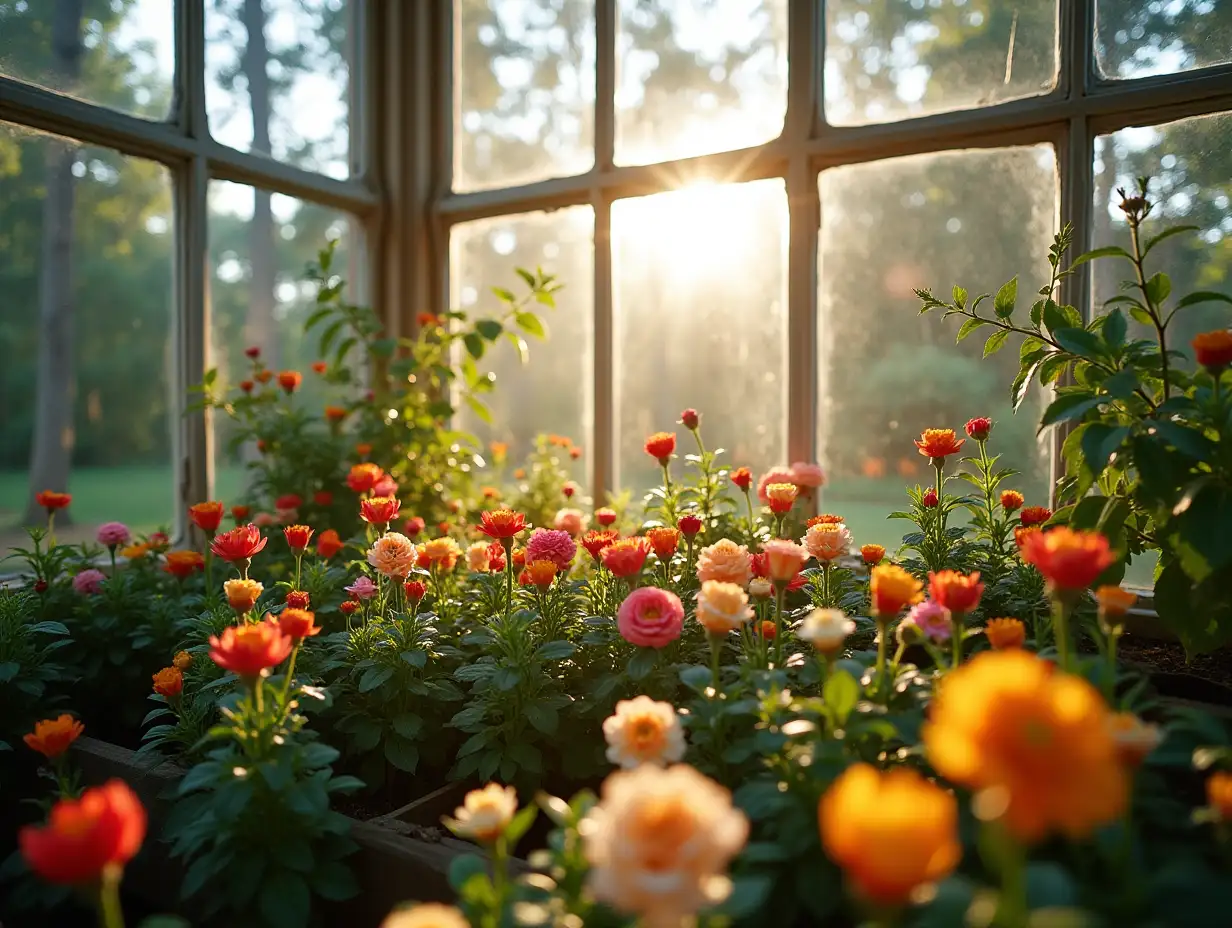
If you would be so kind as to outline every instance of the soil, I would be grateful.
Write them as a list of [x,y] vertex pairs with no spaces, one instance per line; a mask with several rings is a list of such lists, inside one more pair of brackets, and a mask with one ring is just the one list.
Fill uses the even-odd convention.
[[1211,690],[1218,692],[1224,688],[1228,688],[1228,695],[1232,698],[1232,649],[1224,649],[1187,661],[1183,647],[1177,642],[1164,642],[1126,636],[1118,644],[1118,657],[1126,666],[1145,671],[1154,676],[1163,674],[1169,677],[1184,675],[1214,685]]

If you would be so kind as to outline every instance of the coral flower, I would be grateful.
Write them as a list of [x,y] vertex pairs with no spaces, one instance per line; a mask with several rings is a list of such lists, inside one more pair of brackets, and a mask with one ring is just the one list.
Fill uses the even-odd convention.
[[294,642],[282,632],[276,622],[267,620],[262,622],[226,627],[221,637],[213,636],[209,638],[210,651],[209,656],[216,664],[242,678],[253,679],[261,675],[263,671],[276,666],[288,657]]
[[1116,560],[1105,535],[1095,532],[1075,531],[1065,526],[1057,526],[1046,532],[1028,535],[1021,549],[1022,560],[1037,567],[1052,589],[1079,590],[1088,588],[1104,570]]
[[62,714],[55,719],[40,720],[36,723],[32,732],[22,736],[25,744],[51,761],[63,755],[84,730],[83,724],[68,714]]
[[480,513],[481,524],[478,531],[491,538],[499,540],[504,539],[510,539],[521,533],[526,527],[526,520],[523,514],[507,508],[492,510],[485,510]]
[[680,517],[677,522],[677,527],[681,533],[687,537],[691,538],[695,536],[701,531],[704,526],[702,518],[692,514],[687,514]]
[[284,536],[289,547],[293,554],[300,556],[307,550],[314,531],[310,526],[296,524],[284,528]]
[[844,524],[845,520],[843,516],[831,513],[823,513],[809,518],[806,522],[806,526],[811,528],[815,525],[824,524]]
[[169,551],[165,556],[164,571],[181,580],[185,579],[195,572],[204,570],[204,558],[199,552],[191,550]]
[[965,426],[965,430],[967,435],[978,442],[982,442],[987,440],[993,426],[993,420],[988,417],[978,417],[968,420]]
[[251,507],[244,505],[235,505],[231,507],[232,520],[238,525],[248,520],[251,512]]
[[1206,782],[1206,792],[1208,808],[1219,822],[1232,822],[1232,772],[1222,771],[1216,771],[1209,776]]
[[[404,535],[394,532],[387,532],[375,541],[369,550],[367,556],[368,563],[384,576],[401,579],[407,576],[415,566],[418,553],[413,543]],[[436,556],[429,558],[440,563],[444,569],[451,570],[462,550],[449,537],[428,543],[436,546],[433,550]],[[441,544],[448,541],[448,546]]]
[[1027,527],[1018,527],[1014,529],[1014,536],[1015,542],[1021,553],[1021,550],[1028,539],[1033,535],[1040,534],[1042,530],[1037,526],[1031,526]]
[[603,565],[616,577],[627,578],[635,576],[641,571],[650,549],[649,542],[643,537],[635,537],[615,541],[601,550],[600,557]]
[[343,407],[332,405],[327,405],[324,410],[325,419],[333,423],[338,423],[345,419],[349,412]]
[[793,483],[776,483],[767,485],[766,490],[767,504],[773,513],[779,515],[789,512],[793,507],[799,492],[798,488]]
[[1194,337],[1191,343],[1197,363],[1214,372],[1219,372],[1232,363],[1232,331],[1225,329],[1220,329],[1202,333]]
[[901,609],[919,602],[923,597],[923,584],[904,569],[895,565],[883,564],[871,570],[870,589],[872,611],[883,619],[890,619],[899,613]]
[[489,783],[482,789],[469,791],[464,798],[463,805],[456,808],[453,819],[445,818],[445,823],[455,835],[487,843],[493,842],[501,836],[512,820],[517,810],[517,795],[514,787]]
[[577,545],[570,533],[554,529],[536,529],[529,537],[526,547],[526,559],[528,563],[538,560],[549,560],[556,564],[559,571],[567,571],[577,551]]
[[427,592],[426,584],[418,580],[412,580],[404,583],[404,591],[409,601],[413,603],[418,603],[424,598]]
[[328,369],[328,364],[324,361],[319,360],[311,363],[311,369],[318,374],[325,374]]
[[445,571],[452,571],[456,565],[458,559],[463,553],[459,545],[450,536],[446,536],[430,540],[422,544],[419,550],[429,565]]
[[678,529],[668,526],[658,526],[648,530],[645,535],[653,551],[659,559],[665,561],[670,559],[677,551],[681,534]]
[[192,665],[194,660],[192,654],[185,650],[180,650],[174,656],[171,664],[182,671],[188,670]]
[[729,791],[688,765],[678,764],[665,769],[645,763],[632,770],[615,772],[603,782],[600,801],[587,815],[582,828],[584,855],[590,866],[588,885],[592,896],[621,912],[638,916],[640,924],[653,928],[681,925],[700,910],[722,902],[732,890],[724,871],[747,841],[749,826],[746,817],[733,805]]
[[240,566],[246,565],[255,554],[263,550],[267,542],[255,525],[250,524],[245,526],[240,526],[216,536],[211,545],[211,551],[219,558]]
[[83,595],[94,595],[100,592],[103,583],[106,579],[106,575],[98,569],[89,568],[76,573],[72,579],[72,585],[75,591]]
[[611,526],[617,519],[617,514],[615,510],[608,507],[603,507],[595,511],[595,516],[596,520],[600,526],[605,527]]
[[315,625],[315,614],[307,609],[291,608],[286,608],[278,616],[277,620],[280,631],[294,642],[300,642],[303,638],[314,636],[320,633],[322,629]]
[[757,490],[757,497],[762,504],[769,505],[769,498],[767,492],[770,485],[777,484],[794,484],[794,475],[790,467],[783,466],[777,466],[768,470],[758,479]]
[[684,611],[681,601],[674,593],[655,587],[642,587],[632,591],[620,605],[617,617],[617,625],[622,636],[631,643],[643,647],[661,648],[678,639],[682,630]]
[[844,525],[832,523],[819,523],[809,527],[802,541],[808,552],[820,562],[825,563],[847,555],[852,543],[851,533]]
[[937,600],[925,600],[912,608],[904,620],[904,624],[911,623],[925,636],[931,640],[938,642],[949,640],[952,635],[952,612]]
[[1137,715],[1127,712],[1111,714],[1109,721],[1110,728],[1120,761],[1129,768],[1137,768],[1163,741],[1163,732],[1158,725],[1144,723]]
[[1095,596],[1101,612],[1108,619],[1121,619],[1137,601],[1138,595],[1115,584],[1102,585],[1095,590]]
[[760,625],[760,632],[762,637],[767,640],[774,640],[777,635],[777,628],[774,621],[768,620],[763,620]]
[[224,592],[227,600],[232,609],[241,615],[250,611],[256,604],[263,592],[263,585],[258,581],[247,579],[231,579],[224,582]]
[[580,541],[581,546],[590,554],[595,561],[599,562],[603,550],[620,539],[618,533],[614,531],[591,530],[583,535]]
[[337,531],[333,529],[327,529],[318,536],[317,549],[317,553],[321,558],[329,559],[339,552],[344,546]]
[[302,382],[303,376],[297,371],[289,370],[285,370],[278,373],[278,383],[289,396],[298,389]]
[[412,516],[404,521],[403,526],[403,533],[412,538],[416,537],[426,526],[424,519],[418,516]]
[[527,564],[522,576],[524,578],[521,582],[525,585],[532,585],[542,589],[550,587],[557,574],[557,565],[551,560],[540,559],[531,561]]
[[800,461],[792,464],[790,468],[792,475],[792,481],[805,495],[809,495],[812,490],[824,485],[826,481],[824,470],[819,464]]
[[952,570],[944,570],[939,572],[929,572],[929,596],[939,604],[955,614],[965,614],[973,611],[978,605],[985,585],[979,582],[979,571],[968,575]]
[[697,564],[697,577],[700,584],[708,580],[717,580],[736,584],[743,587],[747,586],[752,576],[751,558],[746,547],[729,539],[723,538],[699,552]]
[[915,890],[945,878],[955,869],[963,853],[958,833],[958,806],[953,794],[923,778],[917,771],[903,766],[884,772],[864,762],[849,767],[828,789],[819,803],[819,823],[826,854],[840,865],[861,897],[888,907],[907,903]]
[[458,908],[438,903],[420,903],[408,909],[401,909],[390,913],[381,924],[380,928],[470,928],[470,923]]
[[139,799],[123,781],[114,778],[102,786],[86,790],[79,799],[61,799],[53,806],[46,827],[28,826],[21,829],[19,839],[21,853],[30,869],[45,881],[56,884],[85,886],[96,884],[109,873],[117,873],[136,855],[146,835],[147,817]]
[[398,514],[400,507],[400,501],[395,498],[378,496],[361,500],[361,519],[369,524],[386,525],[392,521]]
[[479,573],[488,572],[490,559],[488,548],[489,542],[479,541],[470,545],[466,550],[467,567],[469,571]]
[[958,453],[966,439],[959,439],[953,429],[925,429],[920,439],[914,440],[920,454],[929,458],[935,463],[939,461],[943,462],[945,457]]
[[855,622],[840,610],[815,608],[800,624],[796,633],[800,639],[811,642],[816,650],[826,655],[836,654],[842,647],[847,637],[855,631]]
[[309,609],[311,600],[310,595],[307,591],[293,590],[287,592],[284,601],[287,607],[298,609]]
[[127,526],[119,522],[108,522],[99,526],[96,533],[96,538],[99,544],[109,548],[114,548],[128,543],[131,538],[131,533]]
[[490,572],[503,572],[507,567],[506,553],[500,542],[492,542],[487,545],[488,559],[489,557],[487,569]]
[[1017,511],[1023,506],[1025,499],[1022,493],[1016,490],[1005,490],[1000,495],[1000,504],[1005,512],[1010,513]]
[[617,701],[614,713],[603,722],[603,733],[608,746],[606,756],[608,760],[624,769],[632,769],[644,763],[663,765],[679,761],[685,756],[686,744],[678,713],[670,703],[654,700],[643,694],[632,699]]
[[557,512],[553,523],[556,530],[564,531],[570,535],[576,537],[586,530],[586,516],[579,510],[575,508],[562,508]]
[[681,414],[679,422],[691,431],[695,430],[699,427],[700,421],[700,414],[696,409],[690,408],[686,408]]
[[991,647],[995,650],[1003,650],[1023,647],[1026,637],[1026,631],[1024,623],[1020,619],[1009,617],[990,618],[985,625],[985,635]]
[[183,689],[183,673],[177,666],[170,666],[160,670],[153,675],[153,692],[167,699],[171,699],[181,694]]
[[773,539],[763,543],[762,547],[767,559],[766,565],[769,578],[777,584],[785,584],[794,580],[809,557],[809,551],[804,547],[791,541],[779,539]]
[[384,474],[383,470],[375,463],[365,462],[351,466],[346,479],[347,485],[354,491],[358,493],[364,493],[371,490]]
[[734,485],[743,492],[747,492],[752,484],[752,475],[751,470],[747,467],[739,467],[732,471],[729,478]]
[[72,498],[71,494],[58,492],[50,490],[44,490],[36,493],[35,498],[38,505],[47,511],[49,515],[70,505]]
[[1030,506],[1022,510],[1019,516],[1020,524],[1024,527],[1028,527],[1040,525],[1047,521],[1052,515],[1052,511],[1046,507],[1040,506]]
[[262,369],[254,375],[256,380],[262,384],[268,384],[273,377],[273,372],[267,369]]
[[875,566],[881,563],[885,556],[886,550],[883,546],[876,544],[866,544],[861,547],[860,551],[862,560],[866,565]]
[[697,595],[696,619],[712,634],[721,636],[739,628],[754,616],[749,604],[748,596],[742,587],[735,584],[711,580],[703,583]]
[[645,440],[644,449],[647,454],[656,459],[662,466],[666,466],[675,450],[676,444],[676,434],[668,432],[658,432],[651,435]]
[[195,504],[189,508],[190,519],[203,531],[208,534],[216,531],[220,526],[224,512],[224,505],[218,501],[208,501]]
[[353,615],[360,607],[360,603],[355,600],[346,600],[339,604],[339,609],[344,615],[349,616]]
[[1108,709],[1096,689],[1083,678],[1056,671],[1054,665],[1020,649],[979,653],[969,662],[952,670],[936,693],[922,735],[929,763],[946,779],[977,792],[988,790],[988,798],[1005,809],[1002,819],[1008,830],[1021,841],[1035,842],[1056,831],[1078,840],[1124,813],[1129,785],[1110,728]]

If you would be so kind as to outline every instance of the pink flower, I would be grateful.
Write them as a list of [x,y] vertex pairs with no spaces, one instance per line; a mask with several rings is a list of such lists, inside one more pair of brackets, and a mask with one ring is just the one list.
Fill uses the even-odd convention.
[[773,539],[763,543],[762,548],[766,556],[767,571],[771,580],[785,584],[793,580],[808,559],[809,552],[806,548],[791,541],[780,539]]
[[641,587],[631,592],[618,609],[617,622],[620,633],[629,642],[639,646],[661,648],[680,638],[685,611],[680,600],[674,593],[655,587]]
[[842,523],[819,523],[810,527],[802,541],[812,555],[820,562],[828,562],[847,555],[852,543],[851,532]]
[[96,537],[100,544],[110,548],[126,544],[130,541],[131,535],[127,526],[119,522],[108,522],[99,526]]
[[90,568],[77,573],[72,580],[72,587],[81,595],[93,595],[100,592],[102,582],[106,579],[105,573],[97,569]]
[[368,600],[377,595],[378,587],[376,583],[366,575],[361,575],[352,585],[345,587],[345,590],[353,595],[356,599],[363,600]]
[[275,525],[278,520],[275,516],[267,512],[260,512],[254,518],[254,524],[259,527],[269,527]]
[[555,529],[567,532],[570,535],[576,537],[586,530],[586,517],[580,510],[571,508],[563,508],[557,512],[554,521]]
[[374,485],[372,489],[372,495],[378,497],[394,497],[397,495],[398,485],[389,474],[384,474]]
[[564,571],[568,569],[577,551],[577,545],[569,532],[561,530],[536,529],[528,539],[526,547],[526,560],[528,564],[538,560],[547,560],[556,563],[558,570]]
[[757,497],[764,504],[769,505],[769,498],[767,494],[767,487],[772,484],[781,483],[795,484],[795,475],[793,469],[785,466],[777,466],[769,469],[759,477],[757,488]]
[[949,639],[952,633],[951,614],[949,610],[935,601],[930,599],[922,602],[913,607],[903,621],[913,623],[927,637],[935,641],[944,641]]
[[791,466],[792,482],[806,493],[810,490],[824,485],[826,481],[824,470],[818,463],[794,462]]

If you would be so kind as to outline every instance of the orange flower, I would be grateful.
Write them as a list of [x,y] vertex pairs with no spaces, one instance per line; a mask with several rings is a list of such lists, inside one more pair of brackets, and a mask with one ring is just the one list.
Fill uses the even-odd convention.
[[751,470],[747,467],[739,467],[732,471],[730,475],[730,481],[742,491],[747,492],[752,484],[752,475]]
[[600,560],[601,552],[619,539],[619,534],[614,531],[591,530],[584,534],[580,540],[581,546],[589,552],[596,562]]
[[995,650],[1003,650],[1023,647],[1026,636],[1025,624],[1017,618],[1006,617],[988,619],[984,630],[985,635],[991,647]]
[[293,554],[300,556],[307,550],[314,531],[310,526],[296,524],[287,526],[283,530],[286,541]]
[[324,361],[317,361],[312,363],[311,367],[313,371],[319,374],[325,374],[328,369],[328,364]]
[[181,580],[185,579],[195,572],[204,569],[204,558],[199,552],[191,550],[169,551],[165,556],[164,571]]
[[290,638],[293,642],[297,642],[306,637],[315,636],[321,632],[321,628],[315,625],[315,614],[307,609],[291,608],[286,608],[278,616],[278,625],[283,634]]
[[494,459],[498,462],[503,461],[507,456],[509,448],[507,442],[496,441],[492,441],[488,447]]
[[35,725],[33,732],[25,735],[23,739],[27,746],[40,753],[50,760],[60,757],[82,733],[84,729],[83,724],[68,714],[61,714],[58,718],[38,721]]
[[523,575],[525,585],[532,585],[544,589],[550,586],[557,574],[557,566],[555,562],[541,559],[533,561],[526,565]]
[[713,544],[702,549],[698,555],[696,570],[699,583],[703,583],[708,580],[718,580],[735,584],[743,587],[747,586],[752,576],[752,560],[746,547],[724,537]]
[[1041,533],[1041,529],[1037,526],[1029,526],[1027,527],[1018,527],[1014,529],[1014,537],[1016,545],[1021,551],[1028,538],[1033,535]]
[[200,529],[208,534],[216,531],[220,526],[224,512],[224,507],[222,503],[217,501],[209,501],[199,503],[189,507],[189,514],[191,519]]
[[1219,822],[1232,822],[1232,772],[1218,771],[1211,774],[1206,783],[1206,793],[1208,807]]
[[253,608],[263,592],[263,585],[258,581],[246,579],[230,579],[224,582],[224,593],[231,608],[240,615],[246,614]]
[[815,525],[824,524],[844,524],[844,516],[828,513],[824,513],[812,517],[807,520],[806,526],[811,528]]
[[1016,511],[1022,507],[1024,503],[1024,497],[1021,492],[1014,490],[1005,490],[1000,495],[1000,503],[1003,509],[1008,513]]
[[1035,842],[1056,831],[1076,840],[1122,815],[1128,798],[1128,780],[1109,726],[1109,711],[1096,689],[1083,678],[1057,671],[1053,664],[1020,649],[979,653],[971,661],[952,670],[936,693],[922,735],[929,762],[944,778],[978,792],[986,790],[989,801],[1005,808],[1001,818],[1009,831],[1021,841]]
[[943,461],[945,457],[957,453],[967,439],[959,439],[953,429],[925,429],[920,439],[914,440],[920,454],[929,458],[934,462]]
[[481,493],[484,499],[489,500],[497,500],[501,497],[501,493],[499,489],[493,486],[485,486],[481,488]]
[[216,536],[211,545],[211,551],[220,558],[237,565],[245,564],[265,547],[267,541],[255,525],[250,524],[245,526],[240,526]]
[[480,532],[491,538],[501,540],[510,539],[521,533],[526,527],[525,517],[522,513],[506,508],[492,510],[486,510],[480,513],[481,524],[478,528]]
[[273,372],[267,369],[262,369],[255,374],[256,380],[263,384],[269,383],[273,376]]
[[687,747],[678,712],[671,703],[656,701],[645,695],[639,695],[633,699],[617,701],[614,713],[603,722],[603,734],[608,745],[606,756],[608,760],[624,769],[633,769],[644,763],[662,764],[680,761],[684,756]]
[[145,837],[147,821],[145,811],[137,797],[123,781],[115,779],[100,787],[89,789],[78,799],[61,799],[52,808],[48,824],[42,827],[30,826],[22,828],[19,837],[21,852],[31,870],[48,882],[63,885],[84,885],[97,883],[106,872],[119,870],[138,852]]
[[1117,619],[1122,618],[1137,601],[1138,595],[1115,584],[1102,585],[1095,590],[1095,596],[1101,612],[1106,618]]
[[1232,363],[1232,333],[1224,328],[1203,333],[1195,336],[1191,343],[1197,362],[1204,367],[1217,372]]
[[382,469],[374,463],[364,462],[351,467],[346,480],[349,487],[357,493],[369,492],[384,475]]
[[426,541],[419,549],[431,564],[445,571],[453,570],[462,551],[458,544],[449,536]]
[[978,606],[985,585],[979,582],[980,572],[965,575],[953,570],[944,570],[939,572],[929,572],[929,594],[934,601],[955,614],[965,614],[971,612]]
[[398,515],[400,508],[400,501],[392,497],[374,497],[361,501],[361,519],[369,524],[382,525],[387,525]]
[[39,506],[43,508],[50,514],[56,511],[67,507],[71,502],[72,498],[71,494],[58,492],[50,490],[44,490],[36,493],[35,499]]
[[193,657],[187,650],[181,650],[175,654],[172,662],[173,666],[183,671],[189,669],[193,663]]
[[1144,723],[1137,715],[1127,712],[1111,714],[1109,722],[1112,735],[1121,762],[1131,769],[1140,766],[1143,762],[1159,745],[1163,739],[1163,732],[1157,725]]
[[1022,559],[1036,567],[1054,589],[1079,590],[1088,588],[1103,571],[1115,561],[1107,537],[1097,532],[1076,531],[1064,526],[1057,526],[1048,531],[1029,535],[1021,546]]
[[329,559],[339,552],[345,546],[337,531],[333,529],[327,529],[318,536],[317,553],[322,558]]
[[434,313],[426,311],[417,312],[416,321],[418,326],[422,328],[437,326],[441,324],[441,317]]
[[864,762],[849,767],[822,796],[818,812],[822,839],[827,855],[841,866],[861,897],[889,907],[906,903],[916,889],[937,882],[950,874],[959,862],[962,850],[958,834],[958,809],[954,796],[906,766],[883,772]]
[[923,597],[923,584],[904,569],[895,565],[883,564],[876,567],[871,571],[870,592],[873,613],[885,620],[893,618],[905,607],[920,602]]
[[660,560],[668,560],[675,554],[678,548],[680,537],[680,533],[678,529],[668,526],[661,526],[649,529],[646,533],[646,537],[653,551]]
[[119,550],[119,555],[131,561],[139,560],[145,557],[151,550],[151,545],[147,542],[142,542],[129,545]]
[[1042,506],[1030,506],[1022,510],[1019,516],[1020,524],[1024,527],[1029,527],[1039,525],[1047,521],[1052,515],[1052,511],[1046,507]]
[[860,550],[864,563],[870,566],[875,566],[881,563],[885,556],[885,547],[877,544],[868,544],[862,546]]
[[346,418],[348,411],[343,407],[332,405],[327,405],[324,410],[325,419],[333,423],[337,423]]
[[763,543],[762,548],[766,556],[766,565],[769,578],[779,584],[791,583],[810,556],[808,549],[791,541],[780,539],[773,539]]
[[666,466],[675,450],[676,444],[676,437],[674,433],[666,432],[657,432],[647,438],[644,445],[644,449],[647,454],[657,459],[661,465]]
[[437,903],[419,903],[410,908],[404,908],[391,912],[381,924],[379,928],[470,928],[470,921],[455,907]]
[[641,571],[650,549],[649,542],[640,536],[616,541],[602,549],[600,556],[603,564],[614,576],[625,578],[635,576]]
[[290,370],[283,370],[278,375],[278,383],[288,395],[293,393],[302,383],[302,374],[296,371]]
[[[367,561],[382,575],[393,578],[403,578],[410,574],[418,559],[418,552],[412,542],[405,536],[396,532],[387,532],[375,541],[367,552]],[[460,550],[454,545],[456,553],[461,554]],[[445,569],[452,569],[452,563]]]
[[231,515],[236,525],[243,523],[248,519],[251,511],[250,507],[246,505],[235,505],[231,507]]
[[162,669],[153,675],[153,692],[168,699],[181,695],[183,688],[183,678],[182,671],[174,665]]
[[211,659],[219,666],[234,673],[242,678],[255,679],[265,670],[276,666],[288,657],[294,642],[272,621],[267,620],[257,623],[226,627],[221,637],[211,636],[209,640]]
[[796,485],[788,483],[772,483],[765,488],[769,507],[774,514],[783,514],[791,510],[798,495],[799,490]]
[[760,632],[762,637],[767,640],[774,640],[777,635],[777,628],[774,621],[768,620],[763,620],[760,625]]
[[357,443],[354,450],[359,457],[363,458],[371,454],[373,448],[372,444],[364,442],[366,443]]

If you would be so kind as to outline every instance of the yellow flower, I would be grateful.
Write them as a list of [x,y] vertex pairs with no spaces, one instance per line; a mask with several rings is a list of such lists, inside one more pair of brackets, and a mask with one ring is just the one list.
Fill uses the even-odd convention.
[[388,915],[382,923],[380,928],[470,928],[470,923],[456,907],[435,903],[421,903],[410,908],[395,911]]
[[711,634],[724,635],[740,627],[751,618],[753,613],[748,604],[748,596],[739,585],[721,581],[709,580],[704,582],[697,596],[696,618]]
[[625,769],[632,769],[643,763],[663,764],[678,761],[683,758],[686,748],[683,730],[676,710],[670,703],[656,701],[645,695],[640,695],[631,700],[621,700],[616,705],[614,714],[603,722],[603,733],[608,745],[606,756],[609,761]]
[[875,615],[888,620],[897,615],[904,607],[920,602],[923,597],[923,583],[902,568],[892,564],[883,564],[871,569],[870,590],[872,610]]
[[1019,619],[1010,617],[999,617],[988,620],[984,629],[986,637],[991,647],[995,650],[1003,650],[1013,648],[1021,648],[1025,641],[1026,632],[1024,624]]
[[1055,831],[1080,839],[1124,812],[1129,786],[1109,724],[1109,710],[1094,687],[1082,678],[1056,671],[1053,665],[1025,651],[1016,649],[983,653],[949,673],[933,701],[930,718],[922,730],[928,760],[943,777],[976,791],[985,791],[990,803],[1004,805],[1004,824],[1018,838],[1032,843]]
[[469,791],[466,795],[462,806],[455,808],[454,819],[444,818],[445,825],[459,837],[470,838],[483,842],[492,842],[500,836],[513,818],[518,806],[516,791],[513,787],[503,787],[495,783],[489,783],[482,789]]
[[489,542],[479,541],[470,545],[466,550],[467,565],[470,572],[484,573],[488,572],[490,561]]
[[751,560],[747,547],[725,538],[699,551],[697,565],[697,576],[700,583],[710,580],[716,580],[736,584],[742,587],[747,586],[751,577]]
[[460,547],[450,536],[446,536],[424,542],[420,547],[420,552],[428,561],[444,570],[452,570],[456,564],[458,557],[463,553]]
[[151,546],[145,542],[128,545],[118,550],[118,554],[123,557],[131,561],[139,560],[147,555],[151,551]]
[[231,579],[224,582],[224,592],[228,603],[235,612],[242,615],[253,609],[263,592],[263,586],[260,582],[249,579]]
[[181,650],[174,655],[172,665],[183,671],[189,669],[193,663],[193,657],[187,650]]

